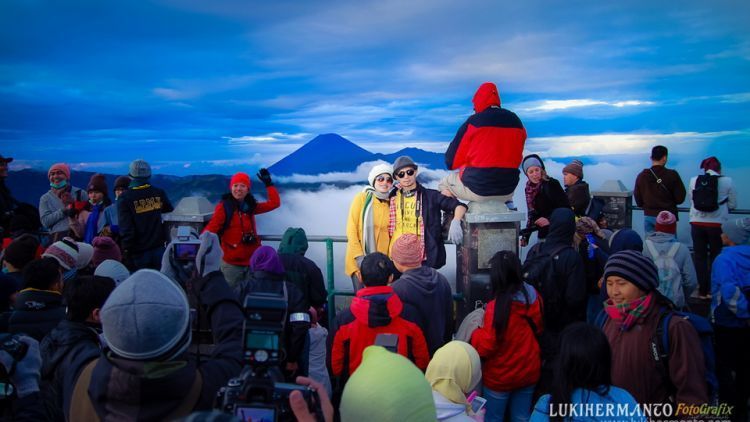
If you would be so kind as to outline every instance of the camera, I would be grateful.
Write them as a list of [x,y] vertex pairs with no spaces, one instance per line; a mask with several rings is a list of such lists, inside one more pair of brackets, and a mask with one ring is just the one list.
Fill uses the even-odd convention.
[[[13,360],[13,368],[15,368],[16,363],[22,360],[26,355],[28,351],[28,344],[19,340],[17,335],[5,333],[0,335],[0,351],[3,351],[9,354]],[[10,375],[3,365],[0,365],[0,401],[16,397],[15,396],[15,388],[10,379]]]
[[241,243],[244,244],[250,244],[255,243],[256,239],[255,235],[252,233],[243,233],[241,239]]
[[175,260],[182,262],[190,262],[195,260],[200,244],[196,234],[190,226],[177,226],[177,232],[176,239],[172,253]]

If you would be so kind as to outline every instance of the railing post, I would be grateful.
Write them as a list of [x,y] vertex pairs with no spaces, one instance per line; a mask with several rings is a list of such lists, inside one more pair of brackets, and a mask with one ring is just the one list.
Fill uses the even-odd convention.
[[336,293],[335,289],[333,251],[333,240],[329,238],[325,239],[326,245],[326,256],[327,278],[327,299],[328,307],[327,311],[328,319],[328,323],[329,331],[332,327],[335,320],[335,297]]

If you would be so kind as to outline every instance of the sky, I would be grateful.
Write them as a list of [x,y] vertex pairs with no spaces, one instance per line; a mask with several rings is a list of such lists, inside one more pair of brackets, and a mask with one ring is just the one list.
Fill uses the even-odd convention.
[[123,172],[134,158],[147,158],[157,172],[175,175],[231,172],[271,165],[318,134],[336,132],[370,151],[390,153],[409,145],[442,153],[463,121],[472,113],[471,96],[483,81],[497,82],[504,106],[518,113],[530,136],[525,149],[549,157],[584,157],[586,163],[635,164],[646,167],[649,148],[658,143],[669,146],[674,165],[694,171],[701,158],[717,154],[727,168],[746,171],[743,154],[750,152],[750,30],[750,1],[619,2],[551,1],[498,2],[426,0],[330,1],[167,0],[159,1],[76,1],[8,0],[0,4],[0,153],[16,158],[10,169],[47,168],[52,162],[65,161],[77,169]]

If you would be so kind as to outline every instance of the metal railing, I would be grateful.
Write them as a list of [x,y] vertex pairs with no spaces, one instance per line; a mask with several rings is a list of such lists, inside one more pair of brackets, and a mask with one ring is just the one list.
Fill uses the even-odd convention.
[[[750,209],[742,209],[736,208],[738,209],[731,209],[729,210],[729,214],[747,215],[750,215]],[[689,213],[691,208],[689,207],[678,207],[677,210],[681,213]],[[632,209],[636,211],[643,211],[643,208],[638,206],[632,205]]]

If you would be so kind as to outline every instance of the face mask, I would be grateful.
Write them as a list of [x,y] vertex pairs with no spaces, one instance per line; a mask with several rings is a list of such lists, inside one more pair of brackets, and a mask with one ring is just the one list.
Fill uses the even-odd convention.
[[63,180],[63,181],[57,184],[50,182],[50,186],[55,189],[60,189],[65,187],[66,185],[67,187],[67,180]]

